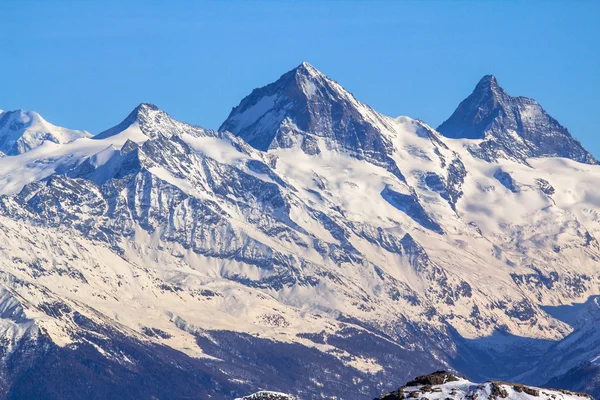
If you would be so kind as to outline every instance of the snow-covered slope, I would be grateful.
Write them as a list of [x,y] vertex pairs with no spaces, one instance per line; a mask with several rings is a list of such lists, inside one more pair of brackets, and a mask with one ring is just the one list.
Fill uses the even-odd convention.
[[237,400],[294,400],[296,399],[292,396],[284,393],[267,391],[262,391],[246,396],[236,399]]
[[[585,393],[559,389],[551,389],[529,386],[517,383],[498,381],[489,381],[482,383],[474,383],[463,377],[444,371],[438,371],[427,375],[420,376],[408,382],[397,390],[385,393],[374,400],[402,400],[406,399],[435,400],[446,400],[450,399],[465,400],[471,400],[479,398],[490,399],[527,400],[550,399],[577,400],[593,400],[593,397]],[[265,391],[261,391],[235,400],[295,400],[293,396],[284,393]]]
[[56,126],[46,121],[38,114],[34,112],[21,110],[0,112],[0,150],[3,154],[10,155],[14,155],[24,153],[41,145],[46,141],[58,144],[65,144],[77,139],[91,136],[91,134],[85,131],[72,130]]
[[[217,132],[176,121],[153,105],[141,104],[121,123],[99,135],[62,144],[47,142],[25,153],[0,159],[0,266],[7,310],[13,310],[2,329],[6,357],[27,353],[25,349],[51,348],[51,356],[41,351],[36,359],[76,371],[79,380],[96,382],[106,396],[163,396],[169,388],[186,387],[186,393],[199,390],[192,398],[232,398],[264,387],[309,398],[359,399],[379,392],[389,384],[439,367],[453,368],[475,379],[509,378],[539,367],[552,345],[580,328],[573,321],[560,318],[551,310],[583,301],[600,293],[599,246],[600,166],[545,154],[540,158],[496,157],[492,163],[471,150],[481,139],[447,139],[422,121],[384,116],[371,109],[306,62],[243,100]],[[20,388],[22,398],[34,398],[33,383],[7,365],[0,370],[6,388]],[[117,368],[126,377],[111,386],[101,379]],[[89,373],[86,357],[105,367]],[[162,384],[142,387],[134,383],[154,380]],[[20,368],[31,368],[23,359]]]
[[376,400],[431,399],[439,400],[450,399],[464,400],[481,398],[488,399],[530,400],[543,399],[551,399],[576,400],[593,399],[590,395],[564,390],[548,389],[528,386],[516,383],[497,381],[488,381],[484,383],[474,383],[466,379],[444,371],[439,371],[432,374],[418,377],[409,382],[396,391],[384,394],[381,398]]

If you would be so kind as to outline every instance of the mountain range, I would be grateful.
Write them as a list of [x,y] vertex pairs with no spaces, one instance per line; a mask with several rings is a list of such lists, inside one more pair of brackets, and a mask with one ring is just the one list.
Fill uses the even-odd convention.
[[484,76],[473,91],[438,129],[408,117],[389,117],[372,109],[307,62],[254,91],[241,101],[216,132],[175,120],[153,104],[140,104],[119,124],[96,135],[53,126],[33,111],[0,112],[0,278],[0,397],[10,399],[130,399],[232,399],[265,389],[307,398],[370,399],[417,375],[443,368],[477,380],[510,380],[600,394],[599,334],[600,254],[600,167],[597,160],[533,99],[509,96],[492,76]]

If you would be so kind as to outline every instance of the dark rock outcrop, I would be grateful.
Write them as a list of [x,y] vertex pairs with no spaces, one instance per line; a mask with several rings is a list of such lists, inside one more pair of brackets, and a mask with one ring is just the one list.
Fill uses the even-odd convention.
[[411,381],[407,382],[405,386],[434,385],[439,385],[443,384],[447,382],[458,381],[458,377],[455,375],[446,371],[437,371],[430,374],[417,377]]

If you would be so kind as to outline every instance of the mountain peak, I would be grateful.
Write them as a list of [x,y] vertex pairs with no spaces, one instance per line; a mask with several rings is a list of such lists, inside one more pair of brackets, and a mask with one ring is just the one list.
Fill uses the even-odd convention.
[[155,105],[150,103],[141,103],[133,109],[127,117],[119,124],[94,136],[94,139],[103,139],[120,134],[125,131],[128,131],[127,138],[137,142],[143,142],[149,138],[152,139],[162,136],[169,138],[175,135],[189,134],[193,136],[198,136],[204,134],[205,130],[200,127],[194,126],[180,122],[174,119],[168,114]]
[[[267,86],[268,87],[272,85],[285,89],[289,96],[297,98],[302,97],[308,99],[319,92],[324,93],[330,90],[328,83],[332,82],[326,75],[307,62],[303,62],[295,68],[283,74],[278,80]],[[339,87],[338,90],[345,90]]]
[[159,108],[155,105],[151,103],[141,103],[137,106],[136,106],[123,122],[127,121],[131,123],[138,121],[145,118],[150,117],[154,114],[161,113],[166,114]]
[[33,111],[29,111],[21,109],[16,110],[8,111],[1,113],[6,115],[3,117],[9,118],[14,121],[18,121],[23,124],[33,124],[37,122],[46,122],[39,113]]
[[[96,139],[104,139],[108,137],[116,135],[126,130],[136,124],[141,127],[148,122],[154,120],[152,119],[170,118],[166,113],[159,109],[156,105],[149,103],[141,103],[133,109],[123,121],[117,125],[102,132],[93,137]],[[143,133],[147,136],[142,130]]]
[[153,112],[157,112],[161,111],[157,106],[151,103],[140,103],[134,110],[134,112],[138,114],[143,113]]
[[503,89],[499,84],[495,76],[490,74],[491,75],[486,75],[482,77],[476,86],[473,92],[474,93],[488,94],[494,97],[499,97],[506,94]]
[[498,87],[498,83],[496,78],[495,76],[490,74],[491,75],[486,75],[481,78],[477,85],[477,87],[486,88],[494,87]]
[[283,74],[278,80],[261,88],[255,89],[234,108],[219,130],[232,132],[260,151],[266,151],[279,148],[290,148],[297,147],[307,154],[313,155],[322,152],[321,145],[330,150],[343,152],[359,159],[364,159],[386,168],[402,180],[402,175],[389,155],[392,146],[381,129],[391,123],[383,116],[356,100],[352,94],[308,63],[304,62],[296,68]]
[[252,146],[263,151],[278,147],[291,147],[298,139],[292,140],[288,137],[284,138],[291,131],[311,132],[317,124],[321,123],[313,112],[313,108],[319,103],[325,104],[340,100],[350,95],[307,62],[303,62],[295,68],[283,74],[278,80],[263,87],[255,89],[234,108],[227,119],[218,130],[223,131],[227,130],[244,139]]
[[0,151],[8,155],[17,155],[28,151],[40,145],[45,141],[50,141],[56,143],[66,143],[82,137],[90,137],[89,133],[85,131],[72,130],[56,126],[50,123],[43,118],[37,112],[20,109],[19,110],[0,112]]
[[[369,108],[359,103],[349,92],[308,63],[304,62],[297,67],[285,73],[276,81],[261,88],[255,89],[234,108],[227,119],[220,127],[219,131],[229,131],[241,137],[254,147],[263,151],[280,147],[289,148],[296,144],[303,145],[307,141],[314,141],[315,137],[320,136],[326,139],[342,133],[339,119],[351,119],[366,125],[366,118],[363,114],[370,111],[377,114]],[[336,114],[331,112],[337,110]]]
[[511,158],[526,163],[526,158],[539,157],[562,157],[585,163],[596,164],[596,160],[570,133],[544,110],[535,100],[525,97],[512,97],[501,88],[493,75],[485,75],[478,83],[472,93],[464,100],[459,105],[451,116],[436,129],[446,137],[461,139],[484,139],[481,143],[468,147],[474,156],[491,161],[501,158]]
[[300,65],[293,70],[297,74],[298,74],[310,77],[324,77],[324,74],[322,73],[308,62],[302,62]]

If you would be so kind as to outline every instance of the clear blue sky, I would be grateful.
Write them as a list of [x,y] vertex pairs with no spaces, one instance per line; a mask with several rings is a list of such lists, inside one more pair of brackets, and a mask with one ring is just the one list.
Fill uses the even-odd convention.
[[345,86],[360,100],[389,116],[406,115],[424,120],[435,127],[448,117],[484,74],[493,73],[509,94],[533,97],[600,158],[599,109],[600,105],[600,1],[485,1],[293,2],[92,1],[44,1],[0,1],[0,109],[33,109],[55,124],[97,133],[121,121],[139,102],[152,102],[180,120],[216,129],[236,104],[254,88],[265,85],[305,60]]

